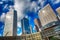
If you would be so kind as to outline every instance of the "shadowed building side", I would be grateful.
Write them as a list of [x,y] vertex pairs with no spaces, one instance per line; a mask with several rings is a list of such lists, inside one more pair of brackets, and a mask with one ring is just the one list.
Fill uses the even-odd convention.
[[[40,31],[42,26],[40,20],[37,18],[34,19],[35,27],[38,33]],[[40,30],[39,31],[39,29],[40,29]]]
[[18,11],[14,10],[14,14],[13,18],[14,16],[13,23],[13,36],[17,36],[17,12]]

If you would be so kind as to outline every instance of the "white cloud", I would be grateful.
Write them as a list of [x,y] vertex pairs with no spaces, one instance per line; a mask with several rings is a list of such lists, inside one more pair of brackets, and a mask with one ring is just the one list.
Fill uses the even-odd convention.
[[5,15],[6,17],[5,13],[2,13],[1,18],[0,16],[0,21],[3,22],[5,21]]
[[4,1],[8,1],[6,0],[1,0]]
[[38,0],[38,3],[40,3],[44,0]]
[[21,28],[21,22],[17,22],[17,26]]
[[20,30],[18,27],[17,31],[19,32]]
[[59,3],[60,1],[60,0],[50,0],[53,5]]
[[29,18],[26,14],[25,18]]
[[36,12],[42,7],[36,6],[37,7],[33,9],[35,9],[35,13]]
[[21,31],[19,34],[16,35],[18,36],[22,35],[22,33]]
[[[17,26],[21,28],[21,21],[20,21],[24,16],[23,12],[24,8],[24,2],[21,0],[15,0],[15,5],[14,6],[16,11],[17,9],[17,13],[18,19],[17,17],[18,22],[17,20]],[[19,36],[23,33],[21,32],[16,35]],[[17,31],[19,32],[20,29],[18,27]]]
[[33,1],[30,5],[30,10],[31,12],[34,8],[34,11],[37,5],[35,1]]
[[41,7],[43,7],[45,0],[38,0],[38,3],[42,4],[41,5]]
[[1,33],[0,36],[2,36]]
[[15,5],[14,6],[17,11],[18,19],[19,22],[20,20],[21,19],[24,17],[23,9],[24,10],[26,4],[25,3],[23,0],[15,0]]
[[3,9],[7,8],[8,4],[6,4]]
[[24,13],[24,11],[27,7],[29,9],[26,9],[32,11],[34,8],[34,12],[37,12],[35,11],[39,10],[40,7],[38,7],[37,3],[33,1],[34,2],[30,2],[30,0],[15,0],[15,5],[14,6],[17,11],[18,18],[18,22],[19,21],[24,17],[26,13]]
[[19,21],[24,17],[26,13],[24,13],[25,8],[29,8],[27,7],[30,6],[30,0],[15,0],[15,5],[14,6],[17,11],[18,18],[18,22]]
[[37,12],[40,8],[40,6],[38,6],[37,2],[33,1],[34,2],[30,3],[30,11],[32,11]]
[[33,30],[36,30],[36,27],[34,25]]
[[1,4],[3,4],[2,0],[0,3]]
[[1,0],[3,1],[7,1],[5,2],[10,1],[14,1],[12,0]]
[[37,5],[35,1],[34,0],[31,4],[32,9],[33,8]]
[[55,0],[54,4],[56,4],[60,2],[60,0]]

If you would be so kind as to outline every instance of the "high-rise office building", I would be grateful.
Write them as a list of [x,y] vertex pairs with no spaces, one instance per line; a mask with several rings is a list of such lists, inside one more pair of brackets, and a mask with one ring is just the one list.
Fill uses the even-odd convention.
[[30,34],[30,29],[29,22],[28,18],[26,18],[24,17],[21,21],[22,30],[22,34]]
[[[42,26],[44,26],[49,23],[56,21],[57,21],[57,19],[55,13],[49,4],[48,3],[45,7],[40,10],[38,15],[41,22]],[[54,24],[53,23],[53,25],[54,25]]]
[[40,10],[38,16],[39,14],[39,18],[40,20],[42,25],[42,29],[43,29],[41,33],[42,35],[42,39],[46,40],[50,40],[49,37],[53,36],[54,38],[54,35],[59,35],[60,26],[60,22],[58,20],[56,15],[55,14],[55,13],[49,4],[48,3],[45,7]]
[[17,11],[13,9],[15,8],[12,6],[10,6],[10,8],[9,12],[7,12],[5,19],[5,23],[4,32],[3,36],[17,36]]
[[35,18],[34,21],[37,32],[39,31],[40,28],[41,30],[42,25],[41,27],[41,23],[39,19],[37,18]]

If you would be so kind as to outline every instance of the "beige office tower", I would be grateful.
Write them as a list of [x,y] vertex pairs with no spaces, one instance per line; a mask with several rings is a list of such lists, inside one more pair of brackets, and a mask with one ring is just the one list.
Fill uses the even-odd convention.
[[34,21],[35,25],[37,25],[40,29],[41,25],[40,20],[37,18],[35,18]]
[[39,19],[37,17],[36,19],[35,17],[34,22],[37,32],[41,30],[38,30],[42,27]]
[[11,5],[9,12],[8,11],[6,15],[5,22],[4,32],[3,36],[16,36],[17,34],[17,13]]
[[59,6],[56,10],[59,15],[60,15],[60,8]]
[[45,7],[40,10],[38,15],[42,25],[43,26],[51,22],[57,21],[56,15],[55,14],[53,10],[49,4],[48,3]]

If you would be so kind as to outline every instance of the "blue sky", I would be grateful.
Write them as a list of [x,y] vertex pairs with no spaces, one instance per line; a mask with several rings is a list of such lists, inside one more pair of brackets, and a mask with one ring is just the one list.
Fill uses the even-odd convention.
[[17,9],[18,19],[17,25],[18,23],[17,28],[17,34],[20,35],[21,35],[22,31],[21,26],[21,21],[20,20],[25,16],[27,16],[29,20],[30,26],[31,24],[33,31],[32,29],[33,33],[36,32],[34,24],[34,18],[38,18],[38,14],[39,10],[43,8],[45,5],[49,3],[51,6],[56,13],[56,14],[58,13],[54,10],[56,10],[56,8],[60,7],[60,0],[0,0],[0,36],[2,36],[3,35],[4,23],[6,13],[9,11],[9,6],[14,6],[15,8],[16,11]]

